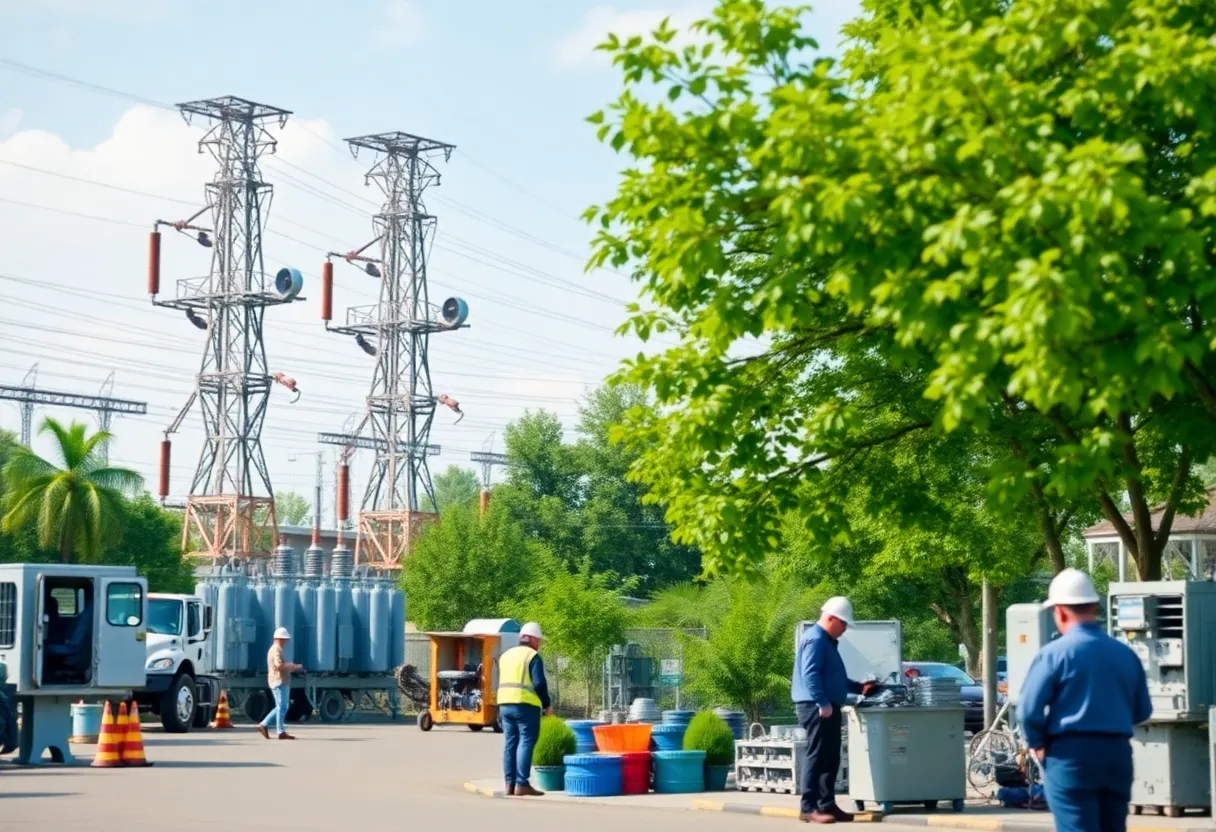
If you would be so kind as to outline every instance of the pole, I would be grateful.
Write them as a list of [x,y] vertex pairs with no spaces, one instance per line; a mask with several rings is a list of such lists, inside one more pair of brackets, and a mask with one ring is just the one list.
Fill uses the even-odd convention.
[[984,578],[982,590],[982,651],[983,711],[985,728],[991,728],[995,720],[997,708],[997,607],[995,591],[988,579]]
[[314,529],[321,529],[322,496],[323,476],[323,453],[319,451],[316,454],[316,473],[315,492],[314,515]]

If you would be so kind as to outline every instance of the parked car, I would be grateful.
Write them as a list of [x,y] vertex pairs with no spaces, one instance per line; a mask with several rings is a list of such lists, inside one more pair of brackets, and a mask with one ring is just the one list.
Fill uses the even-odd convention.
[[[964,726],[966,731],[977,732],[983,729],[983,690],[981,685],[964,671],[947,663],[929,662],[905,662],[904,667],[905,676],[918,675],[924,677],[949,679],[956,682],[960,687],[960,698],[965,709]],[[1004,700],[1003,694],[998,693],[998,704],[1003,704]]]

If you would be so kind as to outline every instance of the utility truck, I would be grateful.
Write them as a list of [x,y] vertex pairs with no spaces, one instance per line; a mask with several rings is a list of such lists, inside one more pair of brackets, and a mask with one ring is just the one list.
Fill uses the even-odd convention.
[[140,706],[159,716],[165,732],[184,733],[194,728],[205,728],[213,721],[221,690],[220,679],[212,673],[213,640],[213,609],[200,598],[192,595],[150,593],[148,597],[148,612],[146,654],[146,681],[143,688],[134,692]]

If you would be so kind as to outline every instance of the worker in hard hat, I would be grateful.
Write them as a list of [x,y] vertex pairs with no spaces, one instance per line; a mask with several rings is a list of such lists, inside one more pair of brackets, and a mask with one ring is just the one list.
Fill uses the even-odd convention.
[[544,671],[543,661],[538,652],[543,638],[540,625],[530,621],[521,628],[519,638],[520,644],[507,650],[499,657],[497,699],[504,736],[504,776],[507,795],[538,796],[544,794],[531,786],[529,780],[533,753],[539,733],[541,714],[551,714],[551,703]]
[[264,738],[269,739],[269,725],[273,719],[277,730],[277,739],[294,741],[295,737],[287,733],[285,723],[290,697],[290,673],[304,669],[301,664],[286,662],[284,656],[284,649],[290,637],[289,631],[283,627],[278,627],[273,633],[273,642],[267,654],[268,674],[268,685],[274,699],[274,708],[256,728]]
[[1041,648],[1032,661],[1020,693],[1018,715],[1025,740],[1044,767],[1044,788],[1057,830],[1125,830],[1133,776],[1131,742],[1135,726],[1150,718],[1152,710],[1144,667],[1130,648],[1106,634],[1097,621],[1100,599],[1089,576],[1076,569],[1064,569],[1050,582],[1046,605],[1050,607],[1060,636]]
[[816,624],[806,630],[797,645],[791,692],[798,720],[808,736],[799,785],[802,794],[799,819],[803,822],[827,824],[852,821],[853,815],[837,806],[835,786],[841,759],[842,719],[841,710],[849,693],[867,694],[873,686],[848,679],[845,667],[838,650],[838,641],[854,620],[851,602],[845,597],[837,596],[828,599],[821,608],[821,614]]

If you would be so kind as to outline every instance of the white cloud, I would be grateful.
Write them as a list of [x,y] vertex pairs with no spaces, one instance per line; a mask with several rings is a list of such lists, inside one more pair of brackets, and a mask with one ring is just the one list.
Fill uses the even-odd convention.
[[664,19],[669,19],[669,25],[679,32],[672,44],[677,46],[693,41],[695,35],[687,28],[695,21],[706,17],[712,5],[706,0],[691,0],[678,7],[629,10],[620,10],[612,6],[602,6],[591,9],[585,15],[581,26],[558,43],[557,59],[560,64],[567,67],[580,66],[607,60],[606,54],[595,49],[610,33],[623,39],[635,35],[646,35],[658,28]]
[[378,31],[378,37],[381,42],[392,45],[409,45],[415,43],[421,36],[424,19],[421,11],[413,0],[388,0],[385,7],[384,19]]
[[0,112],[0,140],[5,138],[19,127],[23,117],[23,111],[19,108],[10,108]]

